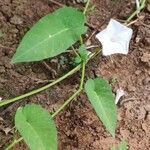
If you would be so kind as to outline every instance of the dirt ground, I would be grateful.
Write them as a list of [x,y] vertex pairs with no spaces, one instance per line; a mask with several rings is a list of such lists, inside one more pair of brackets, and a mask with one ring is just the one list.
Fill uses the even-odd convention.
[[[59,146],[59,150],[109,150],[112,145],[119,143],[122,138],[127,138],[129,150],[150,150],[150,2],[140,15],[141,20],[136,22],[131,26],[134,30],[134,34],[131,41],[130,50],[128,55],[114,55],[110,57],[105,57],[100,54],[93,60],[88,63],[86,71],[86,77],[92,77],[99,76],[107,79],[112,85],[114,94],[118,88],[122,88],[125,92],[125,96],[121,100],[118,106],[118,123],[115,141],[105,129],[93,110],[84,92],[77,98],[66,108],[64,112],[60,113],[55,119],[58,130]],[[59,59],[55,58],[51,60],[46,60],[47,64],[51,66],[55,72],[48,69],[42,62],[34,63],[25,63],[16,65],[12,65],[10,61],[19,43],[23,36],[38,19],[60,7],[45,0],[0,0],[0,95],[3,99],[17,96],[42,86],[49,80],[54,79],[71,69],[71,66],[67,65],[58,65]],[[27,103],[33,103],[40,104],[48,110],[52,112],[56,110],[73,92],[78,86],[81,74],[77,73],[53,88],[5,107],[0,108],[0,149],[3,149],[10,144],[16,134],[14,128],[14,124],[13,120],[15,112],[18,107]],[[90,13],[87,20],[90,27],[85,40],[94,32],[98,30],[102,30],[107,24],[111,17],[121,21],[126,19],[135,7],[135,0],[93,0],[92,5],[96,7]],[[60,4],[65,4],[83,9],[83,5],[76,0],[60,0]],[[20,143],[14,147],[14,150],[28,150],[27,145]],[[94,44],[99,42],[94,37],[86,43],[89,44]]]

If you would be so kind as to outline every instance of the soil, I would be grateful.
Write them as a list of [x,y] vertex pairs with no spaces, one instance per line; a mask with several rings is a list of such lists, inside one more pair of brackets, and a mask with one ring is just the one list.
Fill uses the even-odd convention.
[[[120,101],[118,105],[118,124],[116,134],[116,139],[112,138],[101,123],[87,99],[87,98],[84,92],[77,98],[61,113],[55,118],[55,120],[58,130],[59,146],[58,150],[109,150],[112,145],[119,143],[122,138],[127,139],[129,150],[150,150],[150,65],[150,3],[148,3],[146,8],[141,12],[140,17],[141,19],[132,25],[134,32],[130,46],[130,50],[128,55],[121,55],[117,54],[109,57],[105,57],[100,54],[93,60],[88,63],[86,73],[86,77],[102,77],[108,80],[112,84],[114,94],[118,88],[122,88],[125,92],[125,96]],[[40,18],[60,7],[46,0],[4,0],[0,2],[0,96],[4,99],[17,96],[42,86],[47,83],[47,80],[52,80],[66,72],[71,68],[69,65],[58,65],[59,58],[54,58],[50,60],[45,61],[52,69],[47,68],[42,62],[34,63],[24,63],[16,65],[12,65],[10,62],[13,55],[19,43],[26,32]],[[50,89],[23,100],[4,107],[0,108],[0,148],[2,150],[12,142],[14,136],[17,136],[14,127],[14,115],[18,107],[30,103],[40,104],[48,110],[52,112],[56,110],[73,92],[78,86],[80,78],[80,73],[78,73]],[[88,19],[88,24],[90,27],[85,40],[93,33],[103,29],[107,24],[111,17],[120,21],[125,20],[131,13],[135,7],[135,1],[123,0],[93,0],[92,3],[95,7],[89,14]],[[75,0],[60,0],[60,4],[65,4],[83,9],[83,4]],[[25,150],[29,148],[22,142],[17,145],[12,149],[16,150]],[[99,42],[93,37],[86,43],[94,45]]]

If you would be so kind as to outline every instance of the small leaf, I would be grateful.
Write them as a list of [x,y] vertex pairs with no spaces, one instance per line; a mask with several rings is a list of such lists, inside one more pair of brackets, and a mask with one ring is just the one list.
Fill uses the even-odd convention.
[[25,62],[37,61],[56,56],[57,55],[62,53],[63,52],[73,44],[80,38],[81,34],[85,33],[86,29],[85,25],[84,27],[85,21],[85,17],[82,12],[81,12],[74,8],[68,7],[63,7],[48,15],[40,19],[26,34],[22,40],[18,48],[17,49],[16,54],[13,56],[12,63]]
[[89,55],[89,51],[86,50],[86,46],[84,44],[80,46],[82,47],[79,48],[79,53],[82,60],[85,61],[88,59]]
[[73,61],[74,64],[77,65],[81,63],[82,61],[81,57],[80,56],[76,56]]
[[106,127],[106,129],[110,132],[113,137],[115,136],[115,132],[117,119],[116,111],[116,107],[114,98],[112,94],[111,88],[107,81],[104,81],[106,80],[99,78],[97,78],[93,80],[91,79],[88,80],[85,85],[85,90],[87,94],[88,98],[95,110],[97,114],[103,123]]
[[33,104],[31,105],[27,105],[24,107],[18,108],[18,109],[15,116],[15,125],[18,130],[27,144],[31,150],[57,150],[57,133],[55,125],[53,120],[52,119],[52,118],[48,112],[40,106]]
[[83,46],[82,44],[78,50],[79,56],[76,56],[74,60],[75,65],[76,64],[79,64],[83,61],[87,61],[88,57],[89,59],[89,54],[90,52],[86,50],[86,47],[83,43]]

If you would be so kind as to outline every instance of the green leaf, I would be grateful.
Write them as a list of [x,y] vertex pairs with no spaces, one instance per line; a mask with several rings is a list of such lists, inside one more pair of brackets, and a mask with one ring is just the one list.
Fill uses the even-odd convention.
[[89,52],[88,50],[87,52],[86,46],[84,44],[80,46],[82,47],[79,48],[79,54],[82,60],[85,61],[88,59],[89,55],[88,56]]
[[86,27],[84,26],[85,22],[85,17],[82,12],[81,12],[74,8],[68,7],[63,7],[48,15],[40,19],[26,34],[22,40],[18,48],[17,49],[16,54],[13,56],[12,63],[24,62],[37,61],[56,56],[57,55],[62,53],[63,52],[78,40],[82,34],[86,32]]
[[95,110],[97,114],[103,123],[106,127],[106,128],[111,134],[114,138],[115,134],[116,124],[117,120],[116,107],[114,98],[112,94],[111,88],[107,81],[104,81],[106,80],[99,78],[97,78],[93,80],[91,79],[88,80],[85,85],[85,90],[87,94],[88,98]]
[[73,60],[75,64],[76,65],[80,64],[82,61],[81,57],[80,56],[76,56],[74,60]]
[[126,140],[122,140],[120,144],[118,145],[118,149],[121,150],[127,150],[127,141]]
[[32,150],[57,150],[57,133],[55,125],[53,120],[52,119],[52,118],[48,112],[40,106],[39,105],[31,104],[32,105],[27,105],[24,107],[22,107],[18,108],[18,109],[15,116],[15,125],[18,130],[28,146]]
[[86,50],[86,47],[83,43],[83,46],[82,44],[78,50],[79,55],[75,57],[74,62],[76,64],[78,64],[82,62],[83,61],[87,61],[87,60],[89,57],[89,51]]

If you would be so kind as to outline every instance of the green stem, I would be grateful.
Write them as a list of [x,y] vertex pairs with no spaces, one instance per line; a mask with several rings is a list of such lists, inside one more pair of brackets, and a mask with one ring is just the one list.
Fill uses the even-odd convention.
[[[65,108],[75,97],[79,95],[82,90],[82,89],[79,88],[69,99],[65,101],[65,102],[56,112],[52,114],[52,118],[53,118]],[[15,145],[24,139],[22,137],[17,140],[15,138],[14,142],[9,145],[5,150],[9,150]]]
[[83,89],[84,80],[85,76],[85,64],[87,63],[83,62],[82,67],[82,74],[81,78],[80,85],[79,89],[70,97],[69,96],[69,100],[68,98],[63,105],[54,113],[52,114],[52,118],[53,118],[67,106],[76,96],[78,96]]
[[82,72],[80,85],[79,89],[83,89],[84,80],[85,76],[85,70],[86,62],[83,62],[82,67]]
[[[75,68],[69,72],[65,75],[55,81],[54,82],[47,85],[43,87],[36,90],[32,91],[28,93],[17,97],[9,100],[7,100],[0,102],[0,106],[2,106],[9,103],[14,102],[21,99],[32,95],[47,89],[52,86],[66,78],[76,72],[81,68],[81,64],[79,65]],[[52,116],[52,118],[53,118],[69,104],[76,96],[78,96],[83,89],[84,80],[85,74],[85,66],[87,62],[83,62],[82,67],[82,75],[79,89],[67,100],[66,101]],[[22,137],[17,140],[15,139],[13,143],[8,146],[5,150],[9,150],[10,149],[16,144],[23,140],[23,138]],[[126,20],[125,24],[126,24],[134,18],[136,14],[137,14],[139,10],[137,10],[131,14],[130,17]],[[83,14],[85,14],[88,8],[90,1],[91,0],[88,0],[88,2],[86,4]],[[140,10],[142,10],[145,6],[146,0],[143,0],[141,4]],[[96,56],[100,51],[96,52],[95,53],[93,57],[92,55],[92,58]],[[80,43],[84,43],[82,41],[82,36],[80,40],[82,42]]]
[[125,25],[129,23],[127,22],[130,22],[139,12],[140,11],[145,8],[145,6],[146,0],[143,0],[141,3],[140,8],[132,13],[127,20],[126,19]]
[[83,14],[86,14],[88,8],[90,3],[90,0],[88,0],[84,9]]
[[45,90],[58,83],[66,78],[70,76],[76,72],[81,68],[81,64],[79,64],[79,65],[63,76],[53,82],[42,87],[38,89],[34,90],[30,92],[14,98],[6,100],[2,100],[0,103],[0,107],[5,105],[19,100],[30,96]]
[[[65,108],[75,97],[79,95],[82,90],[82,89],[79,88],[69,99],[65,101],[65,102],[56,112],[52,114],[52,118],[53,118]],[[24,139],[22,137],[17,140],[13,140],[15,141],[9,145],[5,150],[9,150],[13,147],[18,143]]]
[[75,55],[79,57],[80,57],[80,56],[73,46],[71,46],[73,51],[74,51]]
[[[85,68],[86,62],[83,62],[82,67],[82,74],[81,78],[80,85],[79,89],[70,97],[69,96],[69,100],[68,98],[63,105],[54,113],[52,114],[52,118],[53,118],[65,108],[76,96],[78,96],[83,89],[84,80],[85,74]],[[24,139],[22,137],[17,140],[15,138],[14,142],[9,145],[5,150],[9,150],[15,145]]]
[[81,35],[80,38],[80,44],[83,45],[83,39]]
[[69,99],[65,101],[65,102],[56,112],[52,114],[52,118],[53,118],[65,108],[75,97],[79,95],[82,90],[80,89],[79,89],[70,97],[69,98]]
[[[83,14],[85,15],[89,6],[90,2],[90,0],[88,0],[84,9]],[[83,45],[83,39],[81,35],[80,38],[80,44]]]
[[18,139],[16,141],[16,139],[12,142],[14,143],[12,143],[4,150],[9,150],[18,143],[24,139],[22,137]]
[[[73,69],[63,76],[53,82],[42,87],[38,89],[34,90],[30,92],[14,98],[6,100],[2,100],[0,103],[0,107],[13,102],[17,101],[22,99],[33,95],[43,91],[60,82],[66,78],[70,76],[76,72],[80,70],[78,69],[80,69],[82,64],[79,64],[78,66]],[[95,51],[94,55],[90,58],[88,59],[86,63],[91,59],[95,57],[100,51]]]

